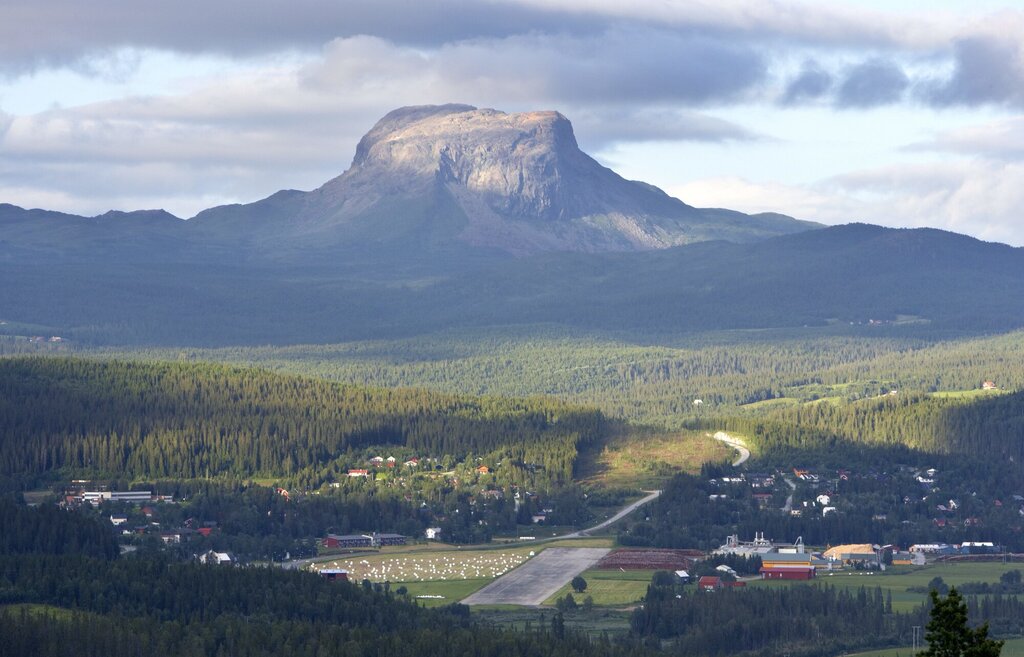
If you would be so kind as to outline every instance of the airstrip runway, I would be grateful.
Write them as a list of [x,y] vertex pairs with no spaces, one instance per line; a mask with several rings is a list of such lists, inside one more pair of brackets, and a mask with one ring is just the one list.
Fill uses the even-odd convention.
[[462,601],[466,605],[507,604],[529,606],[538,606],[555,593],[571,579],[596,563],[611,550],[605,548],[548,548],[522,565],[507,573]]

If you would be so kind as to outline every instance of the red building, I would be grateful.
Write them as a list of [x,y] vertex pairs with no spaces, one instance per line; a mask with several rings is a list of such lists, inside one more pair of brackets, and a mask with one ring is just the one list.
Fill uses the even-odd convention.
[[348,571],[341,569],[323,569],[318,572],[324,580],[331,581],[348,581]]
[[761,567],[760,572],[763,579],[796,580],[809,580],[815,577],[815,568],[812,566],[775,566],[773,567]]
[[698,581],[698,589],[702,591],[715,591],[723,588],[722,580],[718,577],[712,576],[702,576]]

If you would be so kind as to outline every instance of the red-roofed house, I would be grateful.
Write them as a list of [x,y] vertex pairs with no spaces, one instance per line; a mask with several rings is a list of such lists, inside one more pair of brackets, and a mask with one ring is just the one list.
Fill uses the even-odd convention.
[[723,588],[722,580],[718,577],[712,576],[702,576],[698,581],[698,589],[702,591],[715,591]]

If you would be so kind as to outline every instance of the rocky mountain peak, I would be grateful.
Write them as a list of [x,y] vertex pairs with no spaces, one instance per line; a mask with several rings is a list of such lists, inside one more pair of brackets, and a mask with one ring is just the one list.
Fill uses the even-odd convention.
[[594,162],[579,150],[570,122],[558,112],[544,111],[510,114],[492,109],[479,109],[466,105],[403,107],[388,114],[377,123],[358,145],[351,175],[397,175],[435,181],[481,197],[486,204],[501,215],[520,218],[558,219],[572,213],[566,205],[569,195],[563,188],[569,171]]
[[351,168],[312,192],[275,195],[253,205],[216,208],[195,217],[214,231],[243,231],[261,248],[276,249],[284,243],[311,244],[320,248],[403,243],[408,248],[460,249],[481,247],[518,256],[553,251],[599,252],[656,249],[709,239],[745,241],[807,229],[808,225],[780,216],[753,217],[723,210],[698,210],[648,184],[626,180],[579,149],[570,120],[555,110],[511,113],[459,104],[402,107],[383,116],[359,142]]

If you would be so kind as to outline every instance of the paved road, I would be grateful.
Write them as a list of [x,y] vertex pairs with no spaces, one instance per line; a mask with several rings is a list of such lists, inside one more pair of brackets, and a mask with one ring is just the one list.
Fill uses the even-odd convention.
[[742,440],[729,435],[725,432],[719,431],[714,434],[714,439],[718,440],[734,448],[739,452],[739,457],[731,464],[737,468],[750,458],[750,451]]
[[650,494],[625,507],[610,518],[592,527],[568,534],[557,537],[559,539],[567,539],[584,537],[588,536],[593,532],[603,529],[616,522],[632,512],[641,506],[644,505],[658,497],[662,491],[658,490],[654,491],[644,491]]
[[786,484],[790,487],[791,491],[786,500],[786,502],[782,510],[787,513],[791,511],[793,505],[794,495],[793,491],[797,490],[796,489],[796,483],[791,480],[787,477],[783,477]]
[[599,561],[611,549],[605,548],[548,548],[522,565],[507,573],[463,600],[463,604],[472,605],[495,604],[509,604],[527,606],[539,606],[573,578]]

